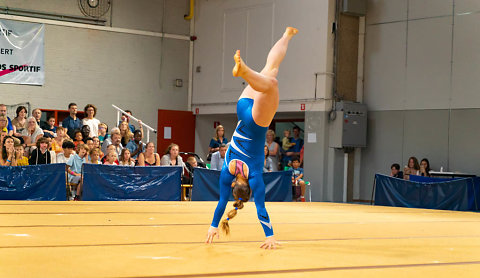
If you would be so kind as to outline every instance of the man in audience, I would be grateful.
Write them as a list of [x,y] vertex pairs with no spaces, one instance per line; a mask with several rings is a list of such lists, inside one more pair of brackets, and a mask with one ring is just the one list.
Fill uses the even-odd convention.
[[103,141],[102,145],[101,150],[106,156],[107,152],[107,147],[112,144],[113,140],[113,136],[114,134],[118,134],[121,141],[121,136],[120,129],[116,127],[113,127],[111,131],[111,136]]
[[209,169],[216,170],[221,170],[223,165],[227,148],[225,144],[221,144],[219,147],[219,151],[216,152],[212,154],[211,163],[211,168]]
[[145,151],[145,143],[141,142],[143,135],[142,137],[142,132],[139,130],[135,130],[134,133],[134,139],[127,143],[126,148],[130,150],[131,154],[131,157],[136,160],[137,160],[139,154]]
[[390,176],[393,177],[403,179],[403,173],[404,172],[400,171],[400,165],[396,163],[395,163],[391,165],[391,171]]
[[294,137],[292,138],[291,139],[290,143],[296,143],[286,152],[286,156],[287,156],[289,161],[292,161],[293,157],[300,157],[300,152],[304,144],[304,140],[301,138],[300,137],[300,128],[297,126],[296,125],[293,129]]
[[[124,114],[123,113],[120,122],[119,120],[118,126],[120,126],[120,124],[124,121],[126,121],[128,124],[129,128],[132,133],[135,131],[135,126],[131,124],[130,125],[129,119],[130,121],[130,118]],[[125,110],[126,113],[130,115],[133,115],[131,111],[129,110]]]
[[7,115],[7,106],[4,104],[0,104],[0,116],[4,116],[6,117],[8,122],[7,125],[7,135],[12,136],[14,131],[13,128],[13,126],[11,120]]
[[68,107],[70,115],[66,118],[63,120],[62,125],[66,130],[67,133],[69,137],[73,139],[74,137],[74,132],[76,129],[80,129],[82,126],[82,122],[81,120],[77,118],[77,105],[74,103],[70,103]]

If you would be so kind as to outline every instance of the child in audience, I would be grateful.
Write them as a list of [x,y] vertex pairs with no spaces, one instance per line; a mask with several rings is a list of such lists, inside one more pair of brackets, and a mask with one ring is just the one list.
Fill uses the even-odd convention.
[[303,168],[300,168],[300,161],[298,157],[294,157],[292,160],[292,169],[291,167],[292,173],[292,183],[296,186],[300,186],[301,188],[300,202],[305,202],[305,196],[304,198],[305,192],[305,183],[303,179],[304,174]]
[[98,137],[94,137],[92,138],[93,142],[93,148],[98,148],[99,150],[99,158],[102,158],[104,155],[102,151],[101,152],[101,147],[99,138]]
[[[107,148],[105,153],[107,153],[102,157],[101,161],[104,165],[106,161],[108,156],[107,156],[109,152],[114,151],[116,152],[116,149],[114,145],[109,145]],[[118,160],[117,160],[115,162],[118,166]],[[117,155],[118,157],[118,154]]]
[[127,143],[126,148],[130,150],[132,158],[137,159],[139,154],[144,152],[145,150],[145,143],[142,142],[142,131],[140,130],[135,130],[134,133],[134,139]]
[[80,130],[75,130],[74,133],[74,143],[76,148],[79,144],[83,144],[84,142],[83,143],[83,138],[82,131]]
[[403,179],[403,173],[404,172],[400,171],[400,165],[396,163],[395,163],[391,165],[391,171],[390,176],[393,177]]
[[100,149],[98,148],[94,148],[90,150],[89,155],[90,158],[89,163],[94,164],[102,164],[99,159],[100,157]]
[[89,150],[85,144],[79,144],[76,148],[77,154],[70,156],[69,160],[67,161],[66,166],[68,177],[69,183],[77,184],[77,190],[75,200],[79,200],[82,190],[82,181],[81,177],[82,167],[83,163],[86,163],[86,156]]
[[410,179],[410,175],[420,175],[420,167],[418,161],[419,160],[415,157],[410,157],[408,161],[408,165],[404,167],[404,178],[405,180],[409,180]]
[[[44,129],[44,133],[46,133],[50,134],[52,138],[55,137],[56,132],[57,128],[55,125],[56,121],[56,120],[54,116],[49,116],[47,122],[47,126],[45,126],[49,128]],[[45,132],[45,130],[47,131],[49,132]]]
[[24,156],[24,148],[22,144],[16,144],[15,146],[16,158],[17,162],[17,166],[25,166],[29,165],[28,158]]
[[57,136],[52,140],[51,144],[51,148],[56,154],[57,155],[62,152],[62,145],[66,135],[65,130],[62,126],[56,128],[56,132]]
[[288,151],[289,148],[297,144],[295,143],[291,143],[290,138],[291,140],[290,134],[290,130],[284,130],[284,136],[282,140],[282,148],[285,152]]
[[108,130],[108,126],[104,123],[100,123],[98,126],[98,136],[100,143],[100,145],[103,144],[103,141],[108,138],[108,133],[107,135]]
[[116,151],[112,150],[111,150],[107,153],[105,162],[102,164],[107,165],[118,165],[116,161],[118,161],[117,159],[117,155]]
[[52,163],[52,159],[51,154],[48,150],[48,140],[46,137],[42,137],[36,141],[36,149],[32,151],[29,161],[29,165],[49,164]]
[[420,174],[421,176],[430,177],[430,170],[431,172],[429,161],[427,158],[425,158],[421,160],[420,165]]
[[129,149],[123,148],[125,149],[122,149],[119,161],[119,165],[126,166],[135,166],[135,161],[131,158],[131,154]]
[[63,153],[61,153],[57,154],[56,162],[59,163],[67,163],[71,156],[71,155],[75,153],[74,151],[75,147],[74,143],[70,140],[64,140],[63,144],[62,142],[62,147]]

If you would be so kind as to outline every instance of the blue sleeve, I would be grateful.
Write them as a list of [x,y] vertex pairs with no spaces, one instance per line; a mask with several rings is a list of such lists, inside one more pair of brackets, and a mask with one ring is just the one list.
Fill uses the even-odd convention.
[[229,174],[228,168],[223,168],[223,169],[220,175],[220,180],[219,184],[220,188],[220,197],[219,201],[215,210],[214,217],[211,224],[212,227],[218,228],[219,223],[223,215],[231,193],[231,183],[233,179],[233,175]]
[[266,237],[274,236],[272,225],[267,211],[265,207],[265,185],[263,179],[263,173],[256,173],[250,175],[249,182],[250,186],[252,189],[256,207],[257,211],[257,216],[261,224],[264,231]]

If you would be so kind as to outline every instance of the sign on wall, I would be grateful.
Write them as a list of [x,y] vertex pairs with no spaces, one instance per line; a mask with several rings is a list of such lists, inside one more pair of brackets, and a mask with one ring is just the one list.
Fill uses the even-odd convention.
[[0,83],[28,84],[33,85],[43,85],[45,76],[44,69],[44,24],[31,23],[0,19]]

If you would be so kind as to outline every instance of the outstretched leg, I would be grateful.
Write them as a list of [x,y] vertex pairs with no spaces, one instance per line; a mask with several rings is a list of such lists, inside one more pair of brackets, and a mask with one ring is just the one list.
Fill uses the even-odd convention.
[[267,92],[277,85],[276,75],[278,74],[278,68],[284,57],[287,49],[289,40],[299,31],[292,27],[288,27],[282,37],[271,49],[267,58],[267,63],[263,70],[259,73],[251,69],[245,64],[241,58],[239,49],[234,56],[235,65],[232,71],[233,76],[237,77],[239,76],[246,80],[253,89],[260,92]]

